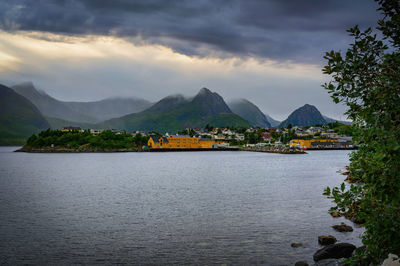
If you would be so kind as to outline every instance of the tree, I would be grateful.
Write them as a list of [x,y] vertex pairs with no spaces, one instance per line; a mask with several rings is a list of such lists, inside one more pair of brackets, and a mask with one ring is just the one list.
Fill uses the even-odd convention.
[[380,259],[386,258],[389,253],[400,254],[400,81],[400,2],[396,0],[377,0],[380,6],[379,10],[384,15],[383,19],[379,20],[377,30],[381,32],[382,39],[376,36],[370,27],[362,32],[357,25],[348,31],[354,38],[354,42],[345,54],[333,51],[326,53],[325,59],[329,61],[323,69],[323,73],[331,75],[332,81],[323,85],[331,95],[335,103],[345,103],[348,107],[347,115],[354,121],[353,137],[359,144],[359,149],[351,154],[350,161],[350,174],[363,185],[353,185],[346,187],[343,183],[340,188],[326,189],[324,194],[333,199],[337,205],[331,209],[344,212],[356,219],[365,221],[364,225],[366,230],[362,237],[365,250],[358,249],[356,257],[352,259],[352,263],[366,265],[379,263]]

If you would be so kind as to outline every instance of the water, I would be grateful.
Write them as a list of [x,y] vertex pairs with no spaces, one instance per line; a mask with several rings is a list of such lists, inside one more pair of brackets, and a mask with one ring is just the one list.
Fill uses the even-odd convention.
[[[307,260],[311,263],[313,254],[319,247],[317,241],[318,235],[334,235],[342,242],[350,242],[360,246],[359,236],[362,230],[348,221],[355,229],[354,233],[337,233],[330,227],[341,222],[343,218],[333,218],[326,212],[331,205],[330,200],[321,195],[324,187],[340,184],[345,177],[336,172],[348,165],[348,151],[313,151],[306,155],[287,155],[245,152],[129,153],[43,154],[13,153],[11,147],[0,147],[0,264],[47,264],[51,265],[86,264],[191,264],[199,265],[224,264],[292,265],[299,260]],[[289,245],[293,242],[301,242],[305,247],[293,248]]]

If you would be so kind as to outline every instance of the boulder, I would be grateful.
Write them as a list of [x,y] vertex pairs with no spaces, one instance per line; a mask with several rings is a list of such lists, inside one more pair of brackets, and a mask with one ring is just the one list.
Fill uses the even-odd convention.
[[381,265],[382,266],[400,266],[400,260],[398,256],[394,254],[389,254],[387,259],[385,259]]
[[344,259],[323,259],[325,260],[321,260],[315,263],[314,266],[345,266]]
[[291,242],[291,247],[295,248],[303,246],[303,244],[301,243],[293,242],[292,244]]
[[308,266],[310,265],[306,262],[308,261],[299,261],[295,263],[295,266]]
[[342,222],[340,225],[335,225],[331,227],[337,231],[342,232],[352,232],[353,230],[353,228],[351,226],[347,225],[346,224]]
[[339,212],[335,211],[334,211],[330,213],[332,217],[336,218],[339,217],[343,216],[343,214]]
[[329,236],[319,236],[318,239],[318,243],[321,245],[329,245],[334,244],[338,241],[337,240],[334,236],[330,235],[327,235]]
[[351,257],[352,253],[356,248],[355,246],[349,243],[339,243],[337,244],[332,244],[325,247],[317,251],[313,256],[314,261],[319,261],[325,259],[329,259],[334,258],[332,259],[346,258]]

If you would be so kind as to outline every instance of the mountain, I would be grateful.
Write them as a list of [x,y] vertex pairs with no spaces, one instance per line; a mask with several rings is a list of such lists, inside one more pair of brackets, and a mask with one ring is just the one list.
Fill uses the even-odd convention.
[[279,127],[286,127],[290,124],[293,126],[310,126],[318,124],[325,124],[327,123],[320,112],[319,111],[315,106],[307,104],[305,104],[305,105],[297,109],[290,114],[289,117],[280,124]]
[[96,123],[98,122],[132,113],[139,112],[149,107],[151,103],[145,100],[136,98],[129,98],[125,99],[121,98],[112,98],[99,101],[89,102],[68,102],[60,101],[54,98],[42,91],[37,90],[32,83],[28,82],[12,87],[19,94],[25,97],[35,104],[44,116],[65,120],[84,123]]
[[338,122],[342,124],[349,125],[353,124],[351,123],[353,122],[345,121],[344,121],[333,119],[323,115],[324,120],[325,119],[327,123],[331,123]]
[[65,104],[75,111],[93,117],[98,121],[102,121],[118,117],[125,115],[142,111],[151,106],[150,102],[146,100],[137,98],[109,98],[100,101],[88,102],[65,102]]
[[267,114],[265,114],[266,117],[268,121],[271,125],[273,127],[278,127],[280,125],[281,121],[276,120],[271,117]]
[[15,92],[10,88],[0,84],[0,145],[19,145],[24,143],[26,138],[35,133],[35,134],[41,131],[41,130],[49,128],[50,126],[39,110],[35,106],[32,102]]
[[239,99],[231,101],[227,104],[229,104],[229,108],[236,114],[247,120],[252,126],[265,127],[270,127],[272,126],[265,114],[255,105],[249,101],[245,99]]
[[199,92],[193,99],[191,102],[192,105],[197,107],[199,109],[200,113],[199,113],[202,117],[209,116],[215,116],[221,113],[228,113],[233,114],[232,112],[224,100],[219,94],[211,92],[210,90],[206,88],[202,88]]
[[65,102],[59,101],[50,96],[44,92],[36,89],[33,84],[29,82],[30,83],[25,83],[12,87],[17,93],[23,96],[31,101],[40,111],[43,115],[68,120],[80,122],[97,122],[96,118],[78,112],[69,107]]
[[221,127],[224,126],[249,126],[249,122],[232,112],[221,96],[203,87],[196,96],[189,100],[180,95],[175,95],[164,98],[149,108],[141,112],[128,115],[118,118],[112,119],[96,125],[99,128],[107,128],[124,129],[129,131],[138,130],[156,131],[161,133],[168,132],[175,132],[184,128],[203,127],[208,124]]
[[95,124],[90,123],[80,122],[70,121],[58,118],[50,117],[45,117],[49,124],[51,129],[61,129],[64,127],[72,126],[73,127],[79,127],[83,129],[88,129],[95,128]]
[[159,101],[149,108],[146,110],[149,112],[162,112],[167,111],[185,102],[186,102],[186,100],[182,95],[178,94],[176,95],[171,95],[164,98]]

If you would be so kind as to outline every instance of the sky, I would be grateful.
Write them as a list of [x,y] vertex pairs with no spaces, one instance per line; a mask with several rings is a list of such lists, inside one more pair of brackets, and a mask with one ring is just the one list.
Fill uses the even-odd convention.
[[323,75],[321,69],[324,65],[324,53],[331,50],[346,51],[352,41],[345,30],[357,24],[360,28],[375,27],[380,16],[377,3],[372,0],[250,0],[169,0],[146,0],[141,1],[123,0],[0,0],[0,83],[10,86],[29,81],[55,98],[68,101],[90,101],[113,97],[139,97],[155,102],[170,94],[195,95],[203,86],[218,93],[227,100],[245,98],[257,105],[262,111],[276,119],[283,120],[295,109],[307,103],[315,105],[323,114],[333,118],[345,120],[345,106],[335,104],[321,85],[330,80],[329,76]]

